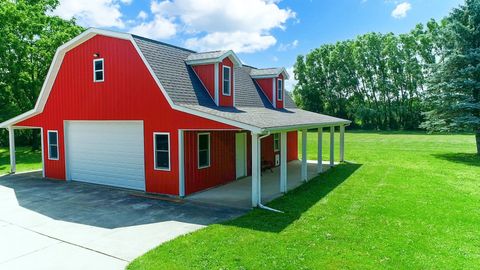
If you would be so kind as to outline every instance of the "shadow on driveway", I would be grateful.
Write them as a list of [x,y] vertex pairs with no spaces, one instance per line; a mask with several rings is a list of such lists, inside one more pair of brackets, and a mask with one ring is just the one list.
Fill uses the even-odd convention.
[[223,207],[216,207],[186,202],[173,202],[134,196],[135,191],[125,190],[90,184],[71,181],[62,181],[43,179],[40,172],[26,174],[8,175],[0,177],[0,186],[12,189],[18,204],[22,207],[57,220],[111,229],[169,221],[175,221],[201,225],[216,223],[231,219],[245,213],[247,211]]

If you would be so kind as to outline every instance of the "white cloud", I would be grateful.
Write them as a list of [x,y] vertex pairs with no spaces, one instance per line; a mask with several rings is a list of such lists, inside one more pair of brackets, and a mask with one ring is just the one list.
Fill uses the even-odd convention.
[[130,5],[133,1],[134,0],[120,0],[122,3],[126,5]]
[[142,12],[141,10],[137,16],[138,19],[142,20],[146,20],[148,18],[148,14],[144,11],[142,9]]
[[297,47],[299,42],[298,40],[294,40],[293,42],[285,44],[282,43],[279,45],[277,50],[280,51],[285,51],[296,48]]
[[195,48],[201,51],[207,51],[215,49],[224,50],[230,49],[238,53],[251,53],[257,51],[265,50],[276,43],[275,37],[268,35],[263,35],[259,33],[239,32],[213,32],[215,33],[208,34],[200,38],[191,38],[186,41],[185,45],[190,48]]
[[289,72],[290,78],[289,80],[285,80],[285,89],[288,91],[293,91],[295,86],[298,82],[299,81],[295,80],[294,73],[294,67],[291,67],[287,68],[287,70],[288,74]]
[[151,3],[151,12],[155,17],[149,22],[142,22],[143,27],[134,27],[138,34],[146,34],[150,37],[159,38],[159,36],[170,37],[174,35],[150,35],[163,31],[172,32],[172,25],[165,29],[152,29],[148,31],[138,32],[139,28],[146,28],[147,24],[152,24],[156,21],[168,22],[175,25],[175,31],[194,36],[186,40],[185,45],[198,50],[232,49],[238,52],[253,52],[265,49],[276,44],[276,38],[269,33],[274,28],[285,29],[285,23],[291,18],[295,18],[295,14],[292,10],[279,8],[277,0],[233,0],[229,1],[207,0],[166,0],[162,1],[154,0]]
[[141,24],[134,27],[130,30],[130,32],[138,35],[147,37],[155,39],[168,39],[174,37],[177,32],[177,26],[170,20],[160,16],[155,15],[154,19],[149,22],[142,22]]
[[122,20],[122,14],[120,10],[120,4],[128,4],[132,0],[80,0],[82,1],[74,0],[60,0],[60,4],[53,12],[53,14],[66,19],[76,18],[78,23],[83,26],[90,27],[111,27],[124,28],[125,24]]
[[397,19],[405,18],[407,16],[407,12],[412,8],[411,4],[408,2],[405,2],[398,4],[393,11],[392,10],[391,16]]

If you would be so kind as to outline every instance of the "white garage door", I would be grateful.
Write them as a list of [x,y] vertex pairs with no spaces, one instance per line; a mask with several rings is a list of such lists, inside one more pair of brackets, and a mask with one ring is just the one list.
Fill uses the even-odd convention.
[[136,189],[145,190],[144,155],[143,123],[139,122],[69,122],[66,127],[67,151],[67,168],[69,179],[79,181],[121,187]]

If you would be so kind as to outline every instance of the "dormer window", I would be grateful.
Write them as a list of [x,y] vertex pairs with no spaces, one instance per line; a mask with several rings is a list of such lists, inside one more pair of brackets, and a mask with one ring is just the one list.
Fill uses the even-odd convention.
[[228,66],[223,66],[223,87],[222,91],[223,95],[231,96],[231,68]]
[[104,60],[103,58],[101,59],[94,59],[93,63],[94,73],[94,82],[103,82],[104,80]]
[[277,87],[277,100],[281,101],[283,98],[283,80],[279,79],[278,78]]

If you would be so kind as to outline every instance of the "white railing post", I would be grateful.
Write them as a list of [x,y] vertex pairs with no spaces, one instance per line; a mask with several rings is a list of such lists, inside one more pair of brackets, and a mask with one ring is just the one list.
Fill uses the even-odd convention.
[[308,178],[307,173],[307,130],[305,129],[303,130],[302,131],[302,155],[301,174],[301,180],[303,181],[307,181]]
[[344,146],[345,126],[343,125],[341,126],[340,127],[340,162],[344,162],[345,161],[344,156]]
[[261,168],[259,168],[260,163],[259,150],[259,138],[258,134],[254,133],[252,133],[252,152],[251,150],[252,158],[252,182],[251,191],[252,207],[257,207],[259,204],[259,192],[260,172]]
[[336,127],[332,126],[330,128],[330,167],[333,167],[334,165],[334,136],[335,128]]
[[318,130],[317,141],[318,139],[317,157],[317,171],[318,173],[322,173],[323,171],[322,150],[323,140],[323,127],[319,127]]
[[287,133],[285,132],[281,132],[280,143],[281,143],[280,156],[281,154],[280,161],[281,165],[280,166],[280,192],[285,193],[286,193],[288,189],[287,182]]
[[10,164],[11,168],[10,171],[11,173],[15,173],[16,171],[16,166],[15,147],[15,142],[14,129],[11,125],[8,129],[9,133],[9,142],[10,160]]

